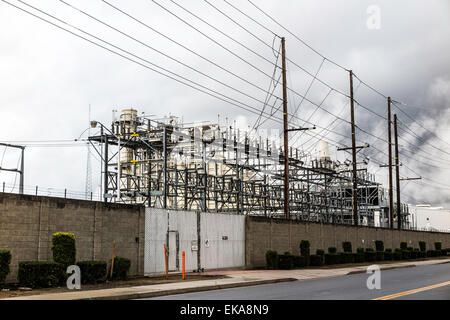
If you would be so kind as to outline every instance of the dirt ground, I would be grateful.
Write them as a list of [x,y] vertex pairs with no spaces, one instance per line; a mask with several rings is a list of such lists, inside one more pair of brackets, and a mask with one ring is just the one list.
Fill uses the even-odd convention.
[[[142,286],[158,284],[179,282],[183,281],[181,275],[169,275],[169,279],[166,280],[165,276],[155,277],[144,277],[134,278],[123,281],[107,281],[107,282],[95,285],[81,285],[81,291],[106,289],[124,287]],[[19,290],[17,285],[6,285],[6,289],[10,291],[0,290],[0,299],[16,297],[21,296],[46,294],[53,293],[66,292],[71,291],[64,287],[51,288],[35,289],[28,291]],[[226,276],[214,275],[186,274],[186,281],[194,281],[226,278]]]

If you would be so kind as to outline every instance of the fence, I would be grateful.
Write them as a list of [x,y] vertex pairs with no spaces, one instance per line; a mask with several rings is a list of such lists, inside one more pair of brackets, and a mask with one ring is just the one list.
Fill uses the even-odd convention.
[[[39,185],[34,186],[24,185],[23,194],[40,196],[53,197],[73,199],[82,200],[99,201],[103,201],[102,193],[98,192],[92,192],[76,191],[65,188],[66,189],[62,189],[38,186]],[[18,194],[20,193],[18,185],[8,184],[4,182],[2,184],[1,192],[6,193],[11,193]]]

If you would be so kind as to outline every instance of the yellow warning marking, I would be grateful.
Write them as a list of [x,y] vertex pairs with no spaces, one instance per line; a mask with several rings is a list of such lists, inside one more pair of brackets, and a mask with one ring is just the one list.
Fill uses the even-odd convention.
[[416,293],[434,289],[437,288],[445,286],[450,285],[450,281],[446,281],[448,282],[445,282],[429,286],[421,288],[411,290],[398,293],[385,296],[373,299],[371,300],[386,300],[393,299],[404,296],[414,294]]

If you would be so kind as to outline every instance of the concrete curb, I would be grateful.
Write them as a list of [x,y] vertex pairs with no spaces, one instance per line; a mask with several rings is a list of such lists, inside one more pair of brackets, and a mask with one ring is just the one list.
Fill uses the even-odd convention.
[[[395,266],[387,267],[380,267],[380,270],[390,270],[394,269],[409,268],[418,266],[414,264],[412,265]],[[367,271],[367,269],[363,270],[357,270],[348,272],[346,275],[350,275],[357,274],[366,273]]]
[[298,281],[294,278],[279,278],[281,279],[260,280],[227,284],[212,285],[199,287],[186,288],[167,290],[152,292],[144,292],[138,293],[122,294],[111,296],[98,297],[90,298],[83,298],[79,300],[127,300],[149,298],[170,295],[190,293],[196,292],[216,290],[234,288],[252,286],[266,284],[279,283],[283,282]]

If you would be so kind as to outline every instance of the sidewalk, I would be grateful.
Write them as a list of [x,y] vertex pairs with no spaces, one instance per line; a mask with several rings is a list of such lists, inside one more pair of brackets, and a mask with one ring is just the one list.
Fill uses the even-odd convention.
[[[205,272],[204,274],[226,275],[229,278],[211,280],[191,281],[164,284],[110,289],[83,291],[74,291],[59,293],[25,296],[2,300],[113,300],[134,299],[155,297],[160,296],[212,290],[256,285],[301,280],[308,280],[349,275],[350,274],[365,273],[367,266],[363,266],[329,269],[323,269],[319,268],[315,269],[279,270],[222,270]],[[381,270],[385,270],[397,268],[402,268],[445,263],[450,263],[450,259],[438,259],[434,260],[405,262],[379,265]]]

